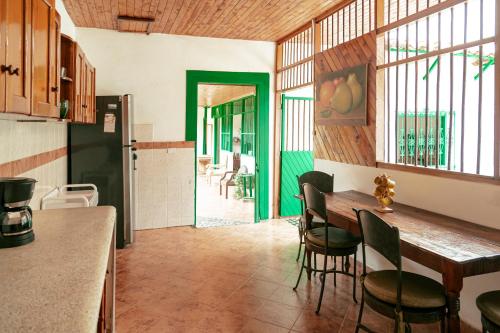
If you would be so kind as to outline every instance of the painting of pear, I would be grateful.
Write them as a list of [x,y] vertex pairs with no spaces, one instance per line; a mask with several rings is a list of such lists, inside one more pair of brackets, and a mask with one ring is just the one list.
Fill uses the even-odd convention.
[[326,71],[319,74],[316,80],[315,95],[315,123],[319,125],[354,125],[367,126],[367,97],[368,63],[335,71]]
[[347,79],[347,84],[349,87],[352,94],[352,108],[357,108],[360,104],[362,102],[363,94],[363,90],[361,85],[359,82],[355,73],[350,73]]
[[345,113],[349,112],[352,108],[353,96],[348,84],[344,82],[338,84],[334,92],[332,98],[331,96],[330,104],[334,111],[341,113]]

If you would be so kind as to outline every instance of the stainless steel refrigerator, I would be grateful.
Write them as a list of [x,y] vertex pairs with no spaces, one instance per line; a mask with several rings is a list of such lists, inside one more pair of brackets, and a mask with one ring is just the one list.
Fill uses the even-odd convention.
[[110,205],[115,207],[117,211],[116,232],[116,243],[118,248],[123,248],[134,241],[135,211],[135,161],[137,157],[133,143],[135,142],[133,132],[133,100],[131,94],[122,96],[96,96],[96,124],[69,124],[68,129],[68,180],[69,184],[86,183],[91,183],[97,186],[99,194],[99,205]]

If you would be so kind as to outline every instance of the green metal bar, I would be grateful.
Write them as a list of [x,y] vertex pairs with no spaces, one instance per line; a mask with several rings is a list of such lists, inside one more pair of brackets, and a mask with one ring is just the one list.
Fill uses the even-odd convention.
[[[483,55],[481,58],[484,60],[487,60],[487,62],[483,64],[481,70],[484,73],[490,66],[495,64],[495,57],[490,55]],[[405,52],[419,54],[424,54],[429,53],[425,50],[407,49],[403,47],[397,48],[392,47],[390,50],[392,52]],[[480,57],[478,54],[473,54],[469,53],[465,54],[465,56],[463,52],[452,53],[455,56],[464,56],[470,58],[479,59]],[[436,59],[429,68],[428,72],[424,75],[423,80],[427,80],[428,76],[432,71],[439,61],[437,57]],[[474,80],[477,80],[479,77],[479,73],[474,76]]]
[[202,150],[202,154],[205,155],[207,154],[207,116],[208,106],[205,106],[204,109],[203,128],[203,133]]
[[423,77],[423,80],[427,80],[428,76],[433,70],[437,65],[439,62],[439,58],[436,58],[433,62],[429,68],[427,72]]

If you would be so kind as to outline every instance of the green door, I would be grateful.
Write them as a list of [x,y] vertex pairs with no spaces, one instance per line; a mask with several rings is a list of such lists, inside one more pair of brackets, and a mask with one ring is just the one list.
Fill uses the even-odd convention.
[[283,94],[282,99],[281,164],[280,212],[280,216],[290,216],[299,215],[301,211],[300,206],[300,202],[293,196],[299,192],[297,181],[297,176],[305,172],[313,170],[313,99],[301,97],[288,97]]

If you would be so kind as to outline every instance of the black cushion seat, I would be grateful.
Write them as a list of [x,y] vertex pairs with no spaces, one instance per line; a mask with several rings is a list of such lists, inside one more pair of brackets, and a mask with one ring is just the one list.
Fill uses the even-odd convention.
[[[341,249],[355,247],[362,242],[360,238],[347,231],[343,229],[332,227],[328,227],[328,247],[335,249]],[[325,247],[325,226],[317,228],[314,228],[308,231],[306,237],[309,241],[315,245]]]
[[492,291],[488,292],[482,294],[477,298],[476,303],[483,316],[495,324],[500,326],[500,290],[496,291]]
[[[445,306],[446,300],[444,287],[438,282],[430,278],[418,274],[402,271],[402,287],[401,304],[403,307],[416,308],[436,308]],[[397,301],[398,270],[383,270],[372,272],[367,274],[364,280],[364,286],[369,293],[378,299],[387,303],[396,305]]]

